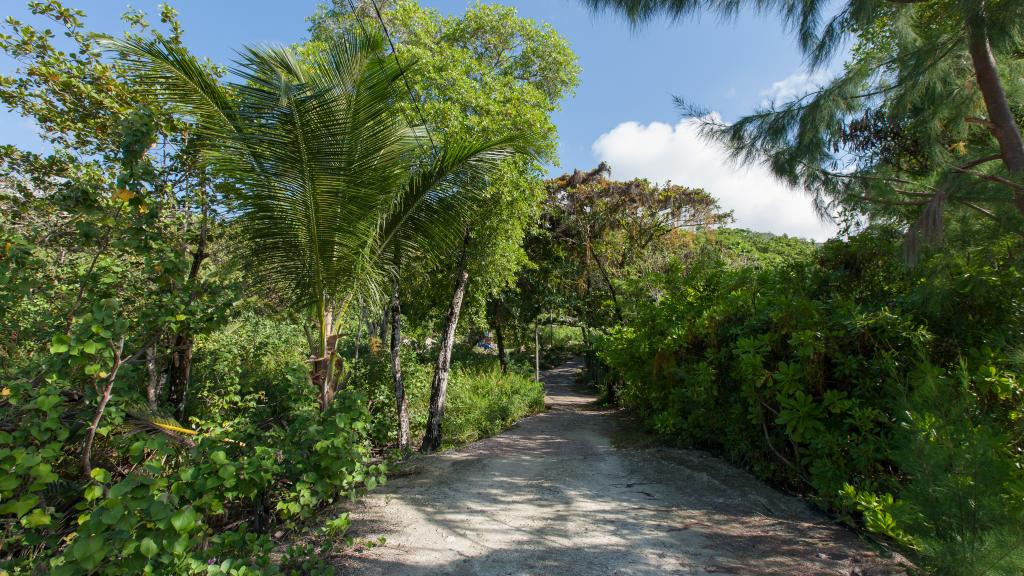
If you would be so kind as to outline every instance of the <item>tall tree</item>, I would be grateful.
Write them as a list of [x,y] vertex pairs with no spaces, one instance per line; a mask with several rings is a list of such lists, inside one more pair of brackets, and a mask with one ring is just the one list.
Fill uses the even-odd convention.
[[[594,359],[588,351],[592,332],[606,330],[614,325],[628,324],[630,320],[623,311],[624,299],[649,299],[652,294],[642,292],[641,279],[652,276],[676,257],[674,240],[682,234],[713,228],[731,221],[731,213],[722,211],[716,199],[705,190],[667,183],[660,185],[641,178],[626,182],[610,180],[611,167],[603,162],[595,170],[577,171],[547,181],[548,198],[539,229],[528,239],[527,248],[536,267],[520,277],[521,295],[535,301],[531,307],[535,315],[543,313],[580,326],[588,349],[586,360],[588,370],[593,373]],[[614,387],[607,388],[609,400],[613,399]]]
[[400,269],[400,257],[395,258],[395,277],[393,281],[393,291],[390,312],[391,329],[390,340],[390,352],[392,373],[398,425],[398,447],[401,453],[408,452],[410,439],[410,429],[408,408],[401,362],[401,338]]
[[499,296],[491,300],[488,305],[489,313],[489,318],[488,322],[494,331],[500,369],[503,373],[507,373],[508,369],[508,356],[506,347],[505,332],[505,305],[503,300]]
[[[148,347],[149,403],[152,409],[184,417],[192,339],[225,318],[223,287],[201,274],[209,243],[216,240],[221,230],[219,182],[198,162],[205,146],[186,123],[175,117],[123,68],[105,58],[99,44],[105,36],[84,30],[84,13],[54,1],[29,4],[31,14],[51,20],[57,33],[9,17],[0,36],[0,49],[18,65],[17,71],[0,78],[0,98],[9,108],[34,122],[52,153],[37,156],[7,145],[0,149],[5,185],[4,212],[21,221],[2,228],[26,238],[37,238],[43,253],[52,250],[59,273],[51,277],[46,299],[62,310],[62,330],[66,334],[91,301],[114,295],[98,281],[106,270],[134,271],[132,279],[124,278],[116,292],[124,303],[155,302],[145,294],[146,286],[163,294],[164,313],[146,318],[142,324],[152,327],[164,323]],[[160,16],[167,33],[152,28],[141,13],[127,13],[128,37],[153,36],[180,47],[182,32],[173,9],[163,5]],[[61,49],[54,37],[59,33],[73,49]],[[21,320],[12,317],[4,323],[16,328]],[[44,214],[60,215],[54,219],[40,218]],[[128,224],[141,218],[138,229]],[[114,203],[107,205],[103,190]],[[72,283],[76,289],[62,294]]]
[[[411,128],[394,105],[402,96],[400,88],[403,71],[392,59],[381,58],[383,39],[379,34],[350,35],[319,43],[318,49],[301,55],[295,50],[274,47],[246,48],[237,64],[238,82],[221,84],[178,46],[159,39],[151,41],[129,40],[110,43],[160,100],[175,104],[214,148],[209,157],[213,170],[236,186],[237,222],[246,236],[246,259],[257,278],[291,296],[293,307],[309,311],[310,379],[317,391],[321,411],[329,408],[345,369],[336,352],[342,318],[357,293],[380,302],[390,260],[386,254],[400,241],[428,234],[435,239],[447,236],[448,222],[438,217],[437,205],[445,205],[451,218],[459,218],[463,207],[495,164],[510,154],[507,140],[452,138],[442,148],[432,149],[422,129]],[[457,202],[446,191],[458,189]]]
[[455,283],[449,307],[444,320],[439,350],[432,379],[427,428],[420,448],[420,452],[432,452],[440,449],[442,441],[442,427],[449,377],[451,356],[455,341],[455,337],[469,275],[467,259],[471,238],[471,230],[466,227],[463,240],[455,270]]
[[[428,124],[437,143],[464,137],[500,138],[518,133],[532,154],[507,159],[489,179],[485,196],[457,229],[462,232],[467,224],[472,230],[472,249],[465,254],[465,271],[457,264],[463,260],[462,249],[451,246],[445,263],[426,260],[422,267],[405,266],[403,284],[410,305],[403,308],[425,323],[441,317],[443,333],[456,334],[462,306],[467,305],[475,316],[481,316],[489,296],[512,284],[515,271],[526,261],[520,245],[525,231],[535,218],[544,195],[542,180],[544,162],[556,161],[556,129],[549,118],[563,96],[575,88],[579,69],[566,41],[550,27],[519,17],[511,7],[476,5],[462,15],[447,17],[407,0],[386,3],[335,1],[314,17],[311,29],[314,40],[357,29],[388,29],[395,48],[389,56],[406,68],[409,82],[404,114]],[[444,382],[450,360],[450,349],[440,348],[434,383]],[[461,296],[457,295],[460,278],[466,275]],[[431,396],[443,400],[445,395],[435,388]],[[433,272],[445,269],[451,276],[440,277]],[[406,258],[413,258],[417,251],[402,252]],[[432,422],[428,428],[440,430],[440,423]],[[443,411],[432,411],[438,419]]]

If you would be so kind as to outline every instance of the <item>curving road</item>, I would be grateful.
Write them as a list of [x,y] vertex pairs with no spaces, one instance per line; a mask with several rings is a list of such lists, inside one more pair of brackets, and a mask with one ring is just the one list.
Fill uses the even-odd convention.
[[341,573],[367,575],[652,575],[656,574],[719,575],[863,575],[904,574],[893,562],[880,559],[857,537],[796,498],[778,493],[742,471],[701,452],[664,449],[621,449],[613,447],[612,436],[622,420],[612,413],[585,409],[595,398],[575,390],[573,382],[581,367],[578,360],[544,373],[549,411],[526,419],[502,434],[455,451],[414,460],[408,473],[366,497],[351,511],[356,542],[386,537],[384,546],[352,549],[338,561]]

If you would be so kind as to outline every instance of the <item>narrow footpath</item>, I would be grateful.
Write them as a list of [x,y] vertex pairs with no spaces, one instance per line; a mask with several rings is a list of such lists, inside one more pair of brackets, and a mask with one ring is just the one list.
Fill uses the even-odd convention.
[[339,567],[342,574],[405,576],[410,575],[661,575],[872,575],[903,574],[892,561],[881,559],[853,534],[798,499],[775,491],[745,472],[702,452],[659,448],[615,448],[611,439],[623,419],[611,412],[586,409],[596,398],[578,391],[573,383],[580,370],[580,361],[576,360],[544,373],[548,411],[524,420],[505,433],[452,452],[413,460],[410,474],[394,479],[356,504],[351,513],[356,542],[385,538],[384,545],[346,553]]

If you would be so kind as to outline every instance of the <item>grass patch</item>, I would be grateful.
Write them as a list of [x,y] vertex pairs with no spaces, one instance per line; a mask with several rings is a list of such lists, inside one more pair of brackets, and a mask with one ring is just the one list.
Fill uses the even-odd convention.
[[468,443],[500,433],[524,417],[542,411],[544,407],[544,393],[542,385],[534,380],[526,371],[511,367],[508,373],[502,374],[497,365],[483,367],[455,367],[451,376],[448,404],[444,426],[446,446],[455,446]]

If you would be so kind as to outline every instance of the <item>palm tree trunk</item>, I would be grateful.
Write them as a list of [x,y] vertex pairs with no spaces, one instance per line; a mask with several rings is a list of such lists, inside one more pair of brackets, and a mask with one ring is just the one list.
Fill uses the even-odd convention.
[[[998,75],[995,59],[992,53],[985,21],[984,6],[978,8],[978,12],[968,19],[969,39],[969,48],[979,88],[982,94],[988,114],[992,132],[998,143],[1004,164],[1011,174],[1018,177],[1024,176],[1024,142]],[[1014,192],[1014,199],[1018,210],[1024,213],[1024,193],[1017,188]]]
[[399,276],[395,276],[391,306],[391,343],[390,348],[394,388],[398,425],[398,441],[399,449],[403,454],[408,451],[409,445],[410,428],[407,401],[405,395],[404,382],[402,373],[400,353],[401,336],[400,319]]
[[419,451],[426,453],[440,449],[442,438],[442,424],[450,367],[450,363],[457,325],[468,278],[467,255],[471,231],[467,228],[465,232],[459,259],[453,297],[446,317],[442,339],[432,382],[429,412],[426,432]]
[[389,321],[389,308],[391,307],[386,305],[382,311],[381,320],[378,326],[378,339],[383,347],[386,338],[388,329]]
[[360,303],[360,316],[356,323],[356,334],[354,342],[354,361],[358,362],[360,354],[360,349],[361,343],[363,322],[365,318],[365,307]]
[[337,345],[338,336],[334,334],[333,310],[323,302],[317,308],[319,328],[318,350],[311,350],[311,360],[310,379],[316,389],[319,408],[321,412],[326,412],[334,398],[336,390],[335,366],[333,365],[335,349]]

